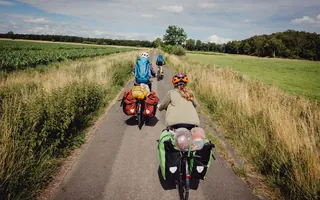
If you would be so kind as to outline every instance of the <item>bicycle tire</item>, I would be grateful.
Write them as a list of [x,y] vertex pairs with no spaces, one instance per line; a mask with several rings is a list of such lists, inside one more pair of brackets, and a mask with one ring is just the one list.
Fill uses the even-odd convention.
[[189,191],[186,191],[184,200],[188,200],[189,198]]
[[138,124],[139,130],[141,130],[143,122],[143,117],[141,105],[142,104],[138,104],[137,115],[138,120]]
[[185,176],[182,170],[186,169],[185,168],[182,160],[180,160],[179,169],[179,176],[178,185],[178,189],[180,200],[185,200],[185,194],[184,196],[185,190],[184,182],[183,180]]
[[178,188],[178,189],[180,200],[184,200],[184,188],[182,180],[180,181],[179,179]]
[[[188,200],[190,187],[190,179],[186,177],[188,176],[186,176],[189,166],[188,159],[186,159],[185,162],[185,166],[184,166],[186,171],[185,172],[185,186],[184,184],[185,188],[185,200]],[[190,175],[189,171],[188,174]]]

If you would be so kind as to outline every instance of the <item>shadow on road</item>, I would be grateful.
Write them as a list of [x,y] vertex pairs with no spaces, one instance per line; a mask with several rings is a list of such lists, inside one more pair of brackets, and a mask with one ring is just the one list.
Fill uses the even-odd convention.
[[126,124],[130,126],[137,126],[138,124],[138,122],[136,116],[132,116],[124,122],[126,123]]
[[145,124],[147,126],[152,126],[152,127],[156,125],[159,121],[157,117],[153,117],[149,119]]
[[[167,179],[168,180],[164,180],[162,176],[160,166],[158,168],[158,175],[159,181],[161,185],[164,190],[172,190],[177,188],[176,183],[175,185],[175,181]],[[190,179],[190,189],[193,190],[197,190],[199,186],[200,182],[200,180],[198,179]]]
[[[138,121],[136,117],[137,116],[133,116],[131,117],[125,121],[126,124],[130,126],[136,126],[138,125]],[[157,117],[153,117],[149,119],[148,118],[147,122],[144,123],[145,126],[152,126],[152,127],[156,125],[159,121]]]

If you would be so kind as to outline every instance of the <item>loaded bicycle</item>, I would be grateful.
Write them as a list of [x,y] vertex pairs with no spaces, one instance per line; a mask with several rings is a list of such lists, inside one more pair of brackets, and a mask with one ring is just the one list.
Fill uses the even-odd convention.
[[152,80],[147,84],[142,84],[144,83],[139,84],[135,83],[132,89],[125,92],[120,105],[121,106],[123,107],[123,112],[127,115],[135,116],[138,122],[138,126],[141,131],[141,129],[144,123],[149,121],[150,117],[152,117],[155,115],[156,107],[158,103],[159,100],[155,92],[148,90],[151,85]]
[[[204,179],[205,175],[210,164],[210,157],[215,158],[211,150],[216,146],[205,138],[205,134],[203,129],[199,127],[189,124],[179,124],[168,128],[168,132],[172,132],[171,133],[173,140],[172,144],[164,148],[173,152],[171,158],[176,159],[176,161],[165,164],[166,168],[168,168],[165,173],[171,173],[166,175],[168,181],[174,181],[179,193],[180,200],[189,200],[189,195],[190,185],[191,179],[195,180]],[[168,140],[171,136],[168,137],[168,134],[164,134],[163,138],[157,141],[163,142],[168,144]],[[169,146],[175,146],[173,151]],[[167,137],[167,141],[165,140]]]

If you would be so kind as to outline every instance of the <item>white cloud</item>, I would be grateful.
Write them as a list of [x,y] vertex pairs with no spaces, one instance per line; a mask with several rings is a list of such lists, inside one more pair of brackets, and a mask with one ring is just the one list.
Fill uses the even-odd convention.
[[204,3],[199,3],[198,2],[197,7],[205,9],[214,8],[218,7],[216,6],[218,5],[214,3],[202,2]]
[[316,18],[319,20],[320,20],[320,13]]
[[16,22],[15,22],[11,20],[10,22],[13,28],[18,28],[18,26],[16,26]]
[[173,5],[175,6],[161,6],[160,9],[161,10],[171,13],[173,13],[177,14],[183,12],[183,10],[184,10],[182,6],[178,5]]
[[141,17],[146,18],[152,18],[154,16],[151,14],[142,14]]
[[42,17],[41,18],[37,18],[27,17],[28,18],[24,18],[23,20],[28,23],[41,24],[46,24],[51,23],[51,21],[46,19]]
[[243,21],[246,23],[249,23],[253,21],[254,20],[247,20],[249,19]]
[[233,40],[231,39],[225,38],[221,38],[216,35],[213,35],[209,37],[204,40],[204,42],[210,42],[218,44],[220,44],[226,43]]
[[314,19],[308,16],[303,16],[302,18],[298,18],[290,21],[294,24],[298,24],[305,23],[312,24],[316,22]]
[[158,38],[160,38],[162,40],[163,39],[163,35],[160,35],[156,36],[152,39],[155,40]]
[[[105,1],[99,0],[53,0],[17,0],[15,2],[22,2],[45,12],[50,16],[52,14],[59,14],[66,18],[84,26],[87,25],[91,27],[86,33],[81,31],[74,31],[75,34],[93,34],[94,29],[107,29],[111,31],[108,27],[112,27],[113,32],[127,32],[124,37],[132,35],[130,33],[137,30],[136,24],[139,24],[141,33],[146,38],[153,39],[154,36],[164,34],[168,24],[174,24],[185,29],[188,35],[195,38],[205,38],[213,33],[227,38],[242,39],[252,36],[258,32],[264,33],[265,29],[270,30],[270,32],[281,31],[288,29],[298,28],[298,25],[287,22],[275,20],[289,17],[294,13],[302,13],[301,16],[295,17],[309,16],[315,20],[316,16],[319,14],[320,0],[310,0],[306,1],[296,0],[276,0],[260,1],[256,2],[251,0],[188,0],[169,0],[155,1],[157,0],[136,0],[133,5],[130,0],[109,0]],[[308,26],[303,27],[305,31],[320,32],[319,27],[315,27],[320,23],[315,23]],[[250,23],[244,20],[254,20],[255,23]],[[174,17],[170,14],[164,13],[165,12],[176,14]],[[43,16],[35,16],[34,19],[40,18]],[[139,5],[141,9],[136,9],[136,5]],[[6,22],[10,25],[10,17]],[[152,32],[145,34],[144,30]],[[157,20],[146,20],[157,18]],[[69,30],[69,27],[64,28]]]
[[15,5],[15,3],[13,2],[2,0],[0,0],[0,5],[4,5],[8,6]]
[[14,14],[9,14],[7,15],[13,18],[22,20],[27,23],[36,24],[48,24],[53,22],[43,17],[36,17],[28,15]]

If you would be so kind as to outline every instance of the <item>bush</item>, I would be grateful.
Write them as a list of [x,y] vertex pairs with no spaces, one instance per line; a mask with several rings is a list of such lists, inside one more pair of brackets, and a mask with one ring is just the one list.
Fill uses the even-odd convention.
[[177,46],[167,45],[166,47],[165,45],[164,51],[169,54],[173,54],[179,56],[184,56],[186,54],[185,49],[181,46]]
[[173,46],[172,45],[169,45],[165,46],[163,50],[169,54],[173,54],[172,53]]
[[181,46],[174,46],[172,50],[172,54],[179,56],[184,56],[186,54],[185,49]]

